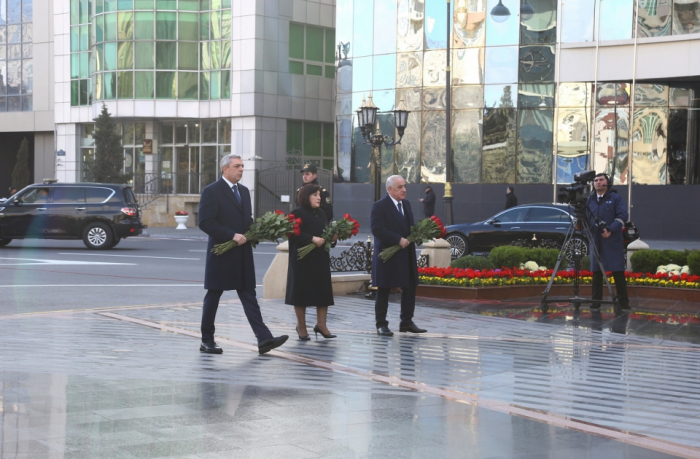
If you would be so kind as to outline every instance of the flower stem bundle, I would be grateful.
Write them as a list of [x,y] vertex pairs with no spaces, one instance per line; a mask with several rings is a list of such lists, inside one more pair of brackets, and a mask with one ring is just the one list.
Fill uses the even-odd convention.
[[[418,223],[411,227],[411,234],[406,238],[409,242],[418,244],[419,245],[423,243],[423,241],[442,238],[446,235],[446,231],[442,223],[438,217],[432,215],[432,217],[420,220]],[[383,250],[379,255],[380,259],[385,262],[401,250],[401,246],[397,244]]]
[[[266,240],[272,241],[276,241],[280,238],[288,237],[292,233],[297,234],[301,233],[299,227],[301,220],[296,218],[293,214],[286,215],[281,211],[277,210],[274,212],[267,212],[253,223],[244,235],[248,243],[255,247],[258,242]],[[237,242],[232,240],[216,245],[212,248],[211,252],[217,255],[221,255],[226,252],[238,246]]]
[[[337,235],[339,240],[346,240],[358,233],[360,227],[359,223],[348,214],[345,214],[342,219],[333,222],[329,225],[326,225],[321,237],[325,241],[323,246],[326,251],[329,252],[331,247],[333,238]],[[301,260],[318,246],[314,243],[310,243],[298,250],[298,259]]]

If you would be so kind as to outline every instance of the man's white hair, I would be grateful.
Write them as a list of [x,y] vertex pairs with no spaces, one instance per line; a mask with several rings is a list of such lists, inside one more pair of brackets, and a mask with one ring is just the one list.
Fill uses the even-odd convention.
[[395,183],[398,178],[404,179],[403,178],[403,177],[399,175],[391,175],[386,181],[386,187],[387,189],[392,188],[395,186]]
[[222,158],[220,162],[220,168],[228,167],[230,163],[233,158],[241,159],[241,155],[230,153],[232,154],[228,154],[223,157]]

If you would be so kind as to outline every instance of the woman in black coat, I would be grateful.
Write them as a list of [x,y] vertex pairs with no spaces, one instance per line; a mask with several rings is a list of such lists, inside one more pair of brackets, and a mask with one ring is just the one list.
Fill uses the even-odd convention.
[[[296,329],[300,340],[309,340],[305,318],[306,308],[310,306],[317,306],[317,324],[313,327],[316,334],[320,333],[325,338],[335,338],[328,329],[326,323],[328,307],[334,304],[330,269],[330,255],[322,247],[325,241],[321,236],[327,223],[327,217],[321,206],[321,186],[309,184],[302,187],[299,191],[297,201],[299,207],[292,212],[296,217],[301,219],[300,234],[289,236],[289,260],[285,303],[294,306],[298,323]],[[298,250],[312,242],[318,246],[302,259],[298,261]]]

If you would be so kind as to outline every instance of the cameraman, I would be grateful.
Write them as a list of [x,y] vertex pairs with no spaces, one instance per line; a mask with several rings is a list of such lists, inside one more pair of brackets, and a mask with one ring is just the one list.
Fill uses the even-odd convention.
[[[600,257],[603,268],[607,271],[612,271],[620,307],[624,309],[630,309],[625,276],[624,244],[622,230],[628,218],[628,214],[623,198],[610,188],[612,182],[607,174],[599,173],[594,178],[594,191],[587,199],[588,218],[594,243]],[[593,272],[592,287],[592,300],[602,300],[603,284],[603,275],[595,258],[593,251],[590,250],[591,268]],[[591,309],[600,309],[600,304],[592,304]]]

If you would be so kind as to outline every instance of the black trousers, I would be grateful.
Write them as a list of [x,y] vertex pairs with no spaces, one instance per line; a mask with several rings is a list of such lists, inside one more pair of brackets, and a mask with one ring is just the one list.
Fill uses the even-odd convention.
[[[273,335],[263,321],[259,305],[257,301],[255,289],[237,290],[238,295],[249,323],[259,343],[273,337]],[[202,342],[210,342],[214,341],[215,327],[215,320],[220,298],[223,294],[223,290],[207,290],[203,304],[202,320],[201,324]]]
[[[415,304],[416,286],[402,288],[401,301],[400,326],[407,326],[411,324],[415,309]],[[385,288],[379,287],[377,291],[375,302],[375,307],[376,327],[388,326],[388,321],[386,320],[388,309],[388,301],[391,288]]]
[[[626,280],[624,275],[624,271],[615,271],[611,273],[615,283],[615,289],[619,300],[620,308],[629,308],[629,300],[627,291]],[[602,300],[603,294],[603,274],[599,271],[594,271],[592,281],[592,300]]]

